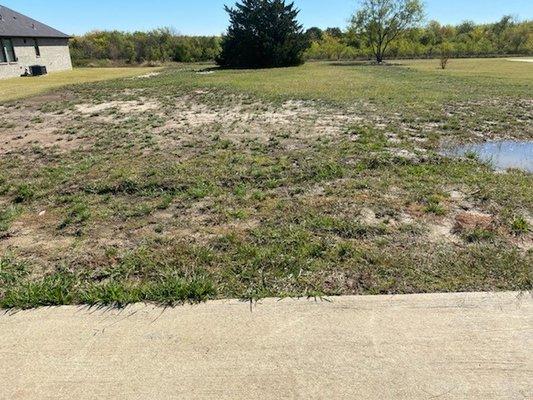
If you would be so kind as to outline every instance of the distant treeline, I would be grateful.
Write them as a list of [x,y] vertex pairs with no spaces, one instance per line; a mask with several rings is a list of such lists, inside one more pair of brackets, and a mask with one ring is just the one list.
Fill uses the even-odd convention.
[[[509,16],[505,16],[498,23],[486,24],[476,24],[468,20],[458,25],[443,25],[433,20],[424,27],[409,30],[400,38],[391,44],[387,52],[389,58],[428,58],[440,56],[444,48],[451,57],[458,57],[510,55],[533,55],[533,21],[518,22]],[[337,28],[331,28],[323,31],[318,28],[312,28],[306,31],[311,43],[306,53],[307,59],[325,59],[332,60],[353,59],[371,57],[372,52],[365,38],[358,36],[354,30],[341,31]]]
[[116,62],[134,63],[155,62],[194,62],[214,60],[220,51],[220,37],[187,36],[179,35],[169,28],[163,28],[145,32],[97,31],[88,33],[82,36],[75,36],[70,43],[71,53],[74,63],[78,65],[97,60],[108,60]]
[[[442,25],[435,21],[431,21],[424,27],[410,30],[391,45],[387,55],[391,58],[424,57],[438,57],[444,47],[454,57],[501,55],[533,55],[533,21],[516,22],[512,17],[505,16],[498,23],[486,24],[476,24],[468,20],[458,25]],[[74,37],[70,44],[73,61],[77,65],[85,65],[91,62],[104,61],[128,63],[133,64],[151,62],[190,62],[213,61],[220,52],[221,37],[212,36],[181,36],[168,27],[145,32],[97,31]],[[306,52],[306,59],[329,60],[346,60],[371,57],[372,53],[366,40],[350,29],[344,31],[338,28],[323,29],[311,28],[306,31],[309,47]]]

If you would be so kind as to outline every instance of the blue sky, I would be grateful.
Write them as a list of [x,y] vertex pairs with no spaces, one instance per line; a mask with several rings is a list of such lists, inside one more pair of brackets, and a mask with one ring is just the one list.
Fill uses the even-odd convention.
[[[227,25],[227,17],[223,9],[223,4],[233,4],[236,0],[58,0],[0,0],[0,4],[18,11],[50,25],[68,34],[79,34],[96,29],[145,30],[158,27],[169,26],[184,34],[221,34]],[[525,19],[533,19],[533,0],[425,0],[428,19],[435,19],[445,23],[456,23],[469,19],[479,22],[491,22],[499,19],[502,15],[509,14]],[[330,26],[346,27],[349,17],[356,7],[356,0],[294,0],[301,11],[300,20],[306,27],[317,26],[324,28]]]

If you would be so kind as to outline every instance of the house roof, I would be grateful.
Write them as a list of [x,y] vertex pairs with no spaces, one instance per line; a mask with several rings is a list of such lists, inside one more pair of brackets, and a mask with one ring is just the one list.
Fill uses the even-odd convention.
[[4,6],[0,5],[0,37],[31,37],[54,38],[69,38],[70,36],[59,31],[44,24],[12,10]]

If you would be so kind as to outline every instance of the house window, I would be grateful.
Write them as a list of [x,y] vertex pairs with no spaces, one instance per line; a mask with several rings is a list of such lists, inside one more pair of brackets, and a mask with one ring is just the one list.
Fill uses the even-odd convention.
[[[14,48],[13,43],[11,39],[1,39],[2,44],[3,56],[4,60],[1,62],[15,62],[17,61]],[[2,59],[0,56],[0,60]]]
[[4,48],[2,41],[2,39],[0,39],[0,63],[6,63],[7,61],[7,55]]
[[34,47],[36,56],[38,59],[41,55],[40,49],[39,47],[38,40],[36,39],[34,39]]

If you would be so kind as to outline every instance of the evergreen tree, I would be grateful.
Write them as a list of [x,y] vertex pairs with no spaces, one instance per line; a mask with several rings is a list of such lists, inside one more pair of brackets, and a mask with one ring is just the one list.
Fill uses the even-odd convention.
[[286,4],[285,0],[242,0],[234,8],[224,7],[230,18],[230,26],[222,41],[222,51],[216,62],[221,66],[231,68],[261,68],[282,67],[299,65],[303,63],[303,54],[308,46],[308,41],[304,35],[302,27],[296,19],[300,11],[294,7],[294,3]]

